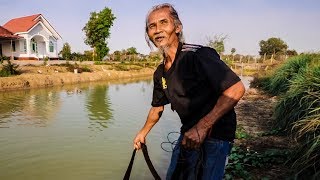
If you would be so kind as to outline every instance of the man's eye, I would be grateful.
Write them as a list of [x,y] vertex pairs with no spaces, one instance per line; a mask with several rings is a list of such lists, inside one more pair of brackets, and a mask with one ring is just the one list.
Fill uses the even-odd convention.
[[160,24],[167,24],[168,21],[164,20],[160,22],[162,23]]
[[152,29],[156,26],[153,24],[151,25],[149,25],[149,29]]

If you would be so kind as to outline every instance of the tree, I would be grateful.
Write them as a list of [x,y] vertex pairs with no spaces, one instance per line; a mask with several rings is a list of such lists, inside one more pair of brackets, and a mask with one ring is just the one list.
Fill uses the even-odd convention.
[[210,38],[209,36],[208,41],[207,47],[208,46],[214,48],[220,55],[225,52],[224,42],[227,38],[227,35],[222,35],[223,34],[219,35],[215,35],[214,38],[215,39]]
[[286,54],[289,56],[295,56],[299,54],[295,51],[297,50],[292,49],[294,50],[287,50]]
[[233,55],[236,51],[236,49],[234,48],[231,49],[231,54]]
[[69,44],[69,42],[68,44],[67,42],[63,44],[63,48],[62,49],[59,53],[59,55],[61,55],[63,59],[70,60],[71,58],[71,48]]
[[115,50],[117,51],[114,51],[113,56],[114,61],[121,61],[121,52],[119,50]]
[[126,50],[127,54],[131,55],[136,54],[138,54],[137,49],[135,47],[131,47]]
[[84,59],[88,60],[86,61],[91,61],[93,57],[93,51],[91,50],[86,50],[88,51],[84,51]]
[[116,18],[113,14],[110,8],[105,7],[104,9],[99,12],[91,12],[90,15],[90,19],[82,30],[84,31],[86,36],[85,40],[85,44],[89,45],[90,47],[94,49],[94,51],[93,55],[97,57],[98,58],[94,60],[100,60],[108,54],[109,50],[107,46],[107,41],[105,41],[109,38],[110,34],[110,29],[112,25],[113,27],[113,22]]
[[267,41],[261,40],[259,43],[260,49],[259,54],[262,55],[284,55],[286,52],[288,48],[287,44],[282,40],[279,38],[273,37],[266,40]]

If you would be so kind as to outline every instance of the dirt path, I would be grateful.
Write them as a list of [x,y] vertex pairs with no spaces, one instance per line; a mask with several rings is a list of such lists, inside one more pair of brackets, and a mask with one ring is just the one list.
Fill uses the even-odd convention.
[[[294,144],[289,138],[285,136],[275,135],[271,133],[273,129],[273,119],[272,115],[274,106],[277,101],[275,97],[271,97],[264,94],[256,89],[249,89],[244,96],[237,106],[236,109],[238,121],[238,126],[242,128],[249,136],[249,138],[239,139],[235,141],[235,145],[258,152],[263,152],[267,150],[274,149],[278,150],[289,149],[293,148]],[[289,174],[289,168],[283,164],[273,165],[270,167],[265,167],[257,169],[251,169],[250,173],[254,175],[254,179],[260,179],[264,177],[267,177],[271,179],[285,179]]]

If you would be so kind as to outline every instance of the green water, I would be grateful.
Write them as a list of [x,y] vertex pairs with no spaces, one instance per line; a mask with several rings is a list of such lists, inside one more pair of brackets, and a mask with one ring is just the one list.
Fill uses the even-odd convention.
[[[144,123],[150,106],[152,95],[153,81],[149,78],[142,80],[128,80],[120,82],[105,82],[68,86],[56,88],[0,93],[0,180],[8,180],[61,180],[82,180],[122,179],[130,160],[133,148],[132,141],[135,135]],[[167,133],[180,130],[180,121],[176,114],[170,110],[170,106],[166,106],[165,111],[161,119],[152,130],[147,139],[149,154],[156,169],[164,180],[171,154],[161,149],[160,143],[167,140]],[[142,153],[138,151],[130,179],[153,179],[144,161]],[[172,135],[171,140],[175,139],[178,135]],[[246,87],[249,82],[245,79]],[[164,148],[170,150],[169,145]]]
[[[149,109],[152,95],[152,81],[148,79],[123,82],[103,82],[91,84],[68,86],[68,87],[0,93],[0,180],[29,179],[69,179],[122,179],[130,160],[133,148],[132,141],[135,135],[144,123]],[[163,151],[160,147],[160,143],[166,140],[166,135],[171,131],[178,131],[180,125],[178,117],[167,108],[161,120],[154,128],[148,137],[147,142],[149,153],[155,167],[161,176],[165,176],[170,157],[170,153]],[[136,179],[153,179],[140,151],[136,156],[131,178]]]

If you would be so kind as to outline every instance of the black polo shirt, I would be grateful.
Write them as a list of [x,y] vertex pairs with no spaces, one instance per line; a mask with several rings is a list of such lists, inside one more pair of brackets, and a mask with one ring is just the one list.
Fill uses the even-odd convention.
[[[153,93],[152,106],[162,106],[171,103],[171,108],[177,112],[181,120],[182,125],[181,129],[181,133],[185,132],[195,125],[198,121],[212,110],[222,92],[241,80],[220,58],[216,51],[211,48],[198,45],[184,44],[180,43],[173,63],[171,67],[168,71],[164,71],[164,64],[160,64],[154,73],[154,88]],[[211,136],[218,139],[231,141],[235,138],[236,122],[236,115],[233,108],[213,125]]]

